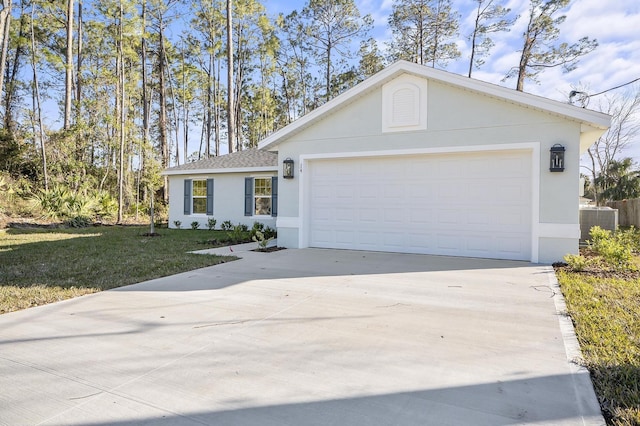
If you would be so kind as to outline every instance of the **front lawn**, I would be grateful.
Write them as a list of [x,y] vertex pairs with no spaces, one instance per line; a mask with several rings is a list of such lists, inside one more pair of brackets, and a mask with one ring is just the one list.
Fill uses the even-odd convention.
[[216,246],[216,239],[224,239],[228,233],[220,231],[160,229],[160,237],[144,237],[149,227],[132,227],[109,226],[78,229],[10,229],[0,230],[0,314],[104,290],[213,265],[234,259],[230,257],[191,254],[186,252]]
[[640,425],[640,279],[623,279],[612,277],[596,277],[583,273],[560,270],[557,274],[562,291],[566,299],[568,312],[574,323],[586,365],[590,372],[604,414],[609,424],[616,425]]
[[588,248],[582,249],[580,255],[564,257],[568,264],[556,264],[556,273],[567,304],[568,313],[573,321],[583,354],[585,363],[590,372],[603,413],[609,424],[619,426],[640,425],[640,259],[637,254],[640,250],[640,233],[634,228],[613,233],[594,227],[591,231],[591,241]]

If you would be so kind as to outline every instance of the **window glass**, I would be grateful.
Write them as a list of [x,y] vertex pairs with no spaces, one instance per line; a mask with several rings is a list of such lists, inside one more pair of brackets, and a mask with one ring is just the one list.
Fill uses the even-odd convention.
[[272,190],[271,185],[271,178],[254,178],[254,188],[255,208],[254,215],[271,215],[271,194]]
[[193,196],[204,197],[206,197],[207,184],[207,180],[194,180],[193,183]]
[[206,214],[207,202],[206,198],[207,194],[207,180],[194,180],[192,189],[193,207],[192,212],[195,214]]

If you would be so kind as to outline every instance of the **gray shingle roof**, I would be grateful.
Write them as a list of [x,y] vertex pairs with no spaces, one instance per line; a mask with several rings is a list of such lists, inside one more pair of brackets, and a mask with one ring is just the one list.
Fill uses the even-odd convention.
[[253,148],[248,150],[239,151],[229,154],[215,157],[211,157],[182,165],[169,168],[164,172],[174,174],[180,171],[194,171],[232,169],[245,169],[271,167],[277,167],[278,156],[277,152],[274,152]]

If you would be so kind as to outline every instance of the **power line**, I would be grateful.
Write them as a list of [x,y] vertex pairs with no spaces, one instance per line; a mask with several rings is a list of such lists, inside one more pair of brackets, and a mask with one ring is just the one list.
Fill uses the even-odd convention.
[[595,94],[587,95],[587,97],[592,97],[597,96],[616,89],[623,87],[638,81],[640,80],[640,77],[631,81],[614,87],[600,92]]

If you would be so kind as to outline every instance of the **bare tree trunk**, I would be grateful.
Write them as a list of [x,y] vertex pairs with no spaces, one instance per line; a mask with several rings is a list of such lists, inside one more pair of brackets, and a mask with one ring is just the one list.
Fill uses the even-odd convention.
[[600,206],[600,201],[599,197],[598,188],[596,184],[597,172],[596,173],[595,160],[594,155],[590,147],[587,151],[591,160],[592,166],[591,170],[592,174],[592,184],[594,193],[594,197],[596,204],[596,206]]
[[215,138],[215,155],[218,156],[220,155],[220,145],[221,139],[220,135],[221,121],[222,121],[220,112],[221,100],[222,99],[220,82],[221,68],[220,60],[219,62],[218,60],[217,65],[216,73],[214,75],[214,116]]
[[233,45],[232,22],[232,0],[227,0],[227,56],[227,89],[228,93],[227,112],[228,152],[233,153],[233,146],[235,126],[234,119],[234,105],[233,72],[234,74],[233,57]]
[[182,107],[183,111],[183,145],[184,163],[187,164],[188,154],[188,136],[189,130],[188,121],[189,113],[186,92],[185,62],[184,47],[183,43],[182,58],[182,84],[183,90],[182,94],[183,98],[183,103]]
[[[150,103],[151,97],[148,93],[147,80],[147,49],[146,51],[147,41],[145,36],[146,28],[146,0],[143,0],[142,9],[142,31],[143,29],[141,44],[142,68],[142,89],[143,111],[143,137],[140,164],[140,170],[141,172],[146,165],[146,158],[145,153],[148,145],[150,134]],[[150,233],[152,236],[155,232],[154,223],[154,202],[155,192],[152,187],[149,192],[150,202]]]
[[234,128],[235,144],[236,150],[241,151],[242,149],[242,131],[241,100],[242,81],[244,74],[244,67],[245,63],[243,60],[240,45],[242,38],[239,31],[238,45],[236,73],[235,80],[236,80],[234,102],[234,120],[235,130]]
[[209,59],[207,75],[207,99],[205,131],[205,138],[206,142],[205,151],[206,158],[210,158],[210,147],[212,132],[212,119],[214,103],[216,102],[215,98],[215,94],[213,84],[214,60],[214,53],[210,51],[209,55]]
[[178,103],[176,100],[176,94],[174,89],[173,80],[171,74],[171,65],[165,51],[165,61],[166,65],[167,75],[172,102],[172,108],[173,118],[175,133],[176,164],[180,166],[179,139],[179,121],[178,117],[177,108]]
[[19,21],[18,42],[16,47],[12,65],[10,70],[7,69],[5,73],[7,79],[5,87],[5,96],[4,100],[5,106],[4,124],[6,130],[13,134],[15,131],[16,124],[13,118],[14,97],[17,89],[16,83],[18,76],[18,72],[20,68],[20,61],[25,49],[23,41],[25,38],[25,26],[26,16],[24,11],[25,3],[21,3],[21,12]]
[[518,69],[518,75],[516,89],[518,91],[523,91],[524,83],[526,76],[527,67],[530,59],[531,53],[532,48],[535,41],[531,37],[531,30],[532,24],[534,20],[534,12],[535,11],[531,10],[529,23],[528,24],[527,31],[525,34],[525,40],[522,51]]
[[80,116],[80,111],[81,107],[80,103],[82,99],[82,64],[83,58],[82,54],[83,48],[83,19],[82,15],[83,9],[83,0],[78,0],[78,21],[77,25],[78,29],[77,42],[77,50],[76,79],[76,99],[77,105],[76,118]]
[[4,86],[4,80],[6,65],[8,50],[11,18],[12,4],[12,0],[3,0],[3,8],[0,12],[0,31],[2,31],[2,52],[0,56],[0,96],[1,98]]
[[66,36],[65,85],[65,98],[64,121],[64,129],[69,130],[71,123],[71,108],[73,69],[73,28],[74,6],[73,0],[67,0],[67,11]]
[[475,57],[476,49],[476,44],[478,33],[481,14],[481,9],[482,3],[478,1],[478,8],[476,12],[475,24],[473,33],[471,37],[471,49],[469,65],[468,73],[468,77],[471,78],[473,69],[473,65]]
[[202,159],[203,152],[203,148],[204,140],[206,132],[206,120],[203,120],[201,128],[201,132],[200,143],[198,153],[198,160]]
[[122,0],[119,0],[119,30],[118,53],[118,80],[120,100],[119,130],[120,148],[119,156],[118,203],[118,214],[117,223],[123,223],[124,192],[124,161],[125,139],[125,96],[124,73],[123,34],[123,19],[124,15],[123,10]]
[[[78,0],[78,19],[77,28],[76,77],[76,94],[75,101],[76,101],[74,114],[76,124],[82,116],[81,114],[82,86],[82,68],[83,30],[83,20],[82,16],[83,8],[83,4],[82,0]],[[84,141],[81,134],[76,134],[76,157],[78,162],[82,165],[83,173],[86,173],[86,169],[84,165]]]
[[[41,108],[41,99],[39,90],[39,86],[37,70],[37,53],[34,32],[34,6],[32,3],[31,8],[31,29],[30,27],[33,75],[34,110],[34,115],[37,114],[39,131],[40,142],[44,185],[45,190],[48,190],[48,179],[47,160],[44,135]],[[35,127],[34,129],[34,135],[35,133]]]
[[[161,146],[162,158],[162,169],[169,167],[169,151],[167,129],[166,96],[166,86],[165,73],[166,63],[164,43],[164,24],[161,16],[160,18],[159,27],[159,61],[158,65],[159,83],[159,102],[160,106],[159,113],[159,134]],[[168,179],[165,174],[162,192],[163,200],[166,204],[168,201]]]

